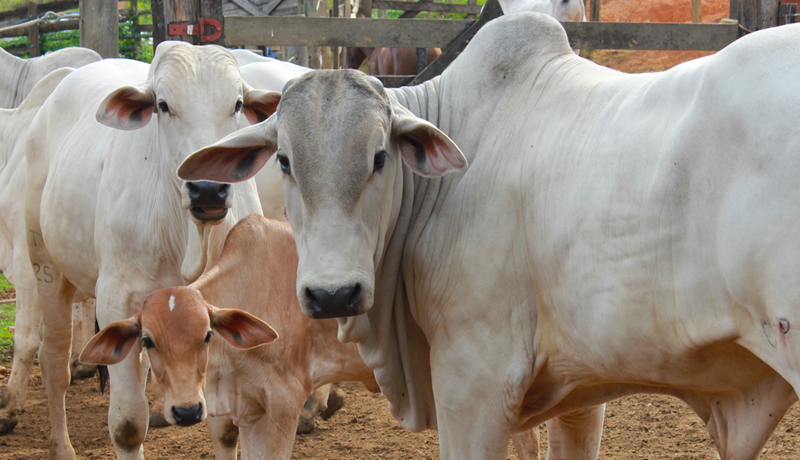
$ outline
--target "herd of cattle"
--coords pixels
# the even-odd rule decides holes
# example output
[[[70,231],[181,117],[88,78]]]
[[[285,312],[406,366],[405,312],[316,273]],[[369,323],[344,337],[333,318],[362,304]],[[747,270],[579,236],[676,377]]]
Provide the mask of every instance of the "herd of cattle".
[[[543,14],[517,13],[489,22],[442,76],[415,87],[391,89],[355,70],[315,71],[241,51],[175,42],[160,44],[150,65],[121,59],[103,60],[89,50],[75,49],[24,62],[1,54],[0,134],[0,267],[17,287],[15,360],[0,411],[0,432],[12,431],[23,406],[30,367],[37,349],[50,409],[50,459],[76,459],[66,427],[65,394],[70,381],[73,300],[85,293],[96,299],[96,319],[101,328],[79,355],[83,364],[110,365],[109,433],[119,459],[142,459],[149,414],[144,385],[149,371],[163,394],[163,416],[170,424],[191,425],[207,419],[218,459],[261,458],[289,459],[303,406],[324,405],[330,382],[358,381],[386,396],[393,416],[409,430],[438,429],[442,459],[504,459],[509,436],[523,459],[538,458],[538,425],[548,423],[548,459],[597,459],[606,401],[637,392],[660,393],[680,397],[701,417],[723,460],[755,459],[800,389],[800,354],[793,338],[800,323],[800,238],[793,236],[800,221],[800,134],[793,116],[800,102],[784,89],[798,82],[800,26],[785,26],[747,35],[719,53],[659,73],[630,75],[601,67],[574,54],[558,21]]]

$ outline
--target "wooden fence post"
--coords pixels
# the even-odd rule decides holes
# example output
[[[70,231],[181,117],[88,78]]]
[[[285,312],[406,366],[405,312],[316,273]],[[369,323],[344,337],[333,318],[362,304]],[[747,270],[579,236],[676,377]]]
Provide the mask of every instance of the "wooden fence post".
[[[80,0],[80,45],[98,52],[104,58],[115,58],[119,56],[119,47],[118,42],[119,38],[119,13],[117,0]]]
[[[599,22],[601,19],[601,0],[590,0],[590,16],[589,20],[592,21]]]
[[[37,23],[30,26],[28,30],[29,42],[29,53],[30,57],[36,57],[41,55],[39,40],[39,25]],[[38,19],[38,7],[36,2],[28,2],[28,15],[31,21],[32,20]]]
[[[154,30],[153,31],[153,42],[154,50],[162,41],[169,40],[179,40],[188,42],[196,45],[200,45],[200,36],[193,36],[169,35],[168,26],[171,23],[188,24],[198,24],[201,10],[200,0],[152,0],[151,5]]]
[[[750,31],[754,31],[778,25],[779,8],[780,0],[730,0],[730,18],[738,21],[740,25]]]
[[[693,23],[702,23],[702,17],[701,0],[692,0],[691,6],[692,20]]]

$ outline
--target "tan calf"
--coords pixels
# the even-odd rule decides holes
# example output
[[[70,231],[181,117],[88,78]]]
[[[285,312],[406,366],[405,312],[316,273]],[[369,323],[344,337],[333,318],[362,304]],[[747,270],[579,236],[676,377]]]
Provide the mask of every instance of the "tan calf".
[[[354,344],[342,344],[337,339],[337,324],[335,320],[314,321],[302,315],[295,293],[297,258],[293,236],[288,225],[258,216],[249,216],[231,230],[218,263],[191,286],[162,289],[148,296],[140,312],[132,318],[110,324],[94,337],[82,352],[81,361],[87,363],[112,364],[123,359],[136,340],[141,340],[148,353],[154,374],[165,393],[165,415],[170,423],[179,424],[186,420],[196,423],[208,415],[217,457],[221,459],[236,458],[236,441],[240,430],[242,438],[242,458],[290,458],[296,429],[303,404],[315,388],[337,381],[363,381],[371,388],[376,388],[372,372],[362,361]],[[256,346],[276,339],[276,330],[281,338],[266,348]]]

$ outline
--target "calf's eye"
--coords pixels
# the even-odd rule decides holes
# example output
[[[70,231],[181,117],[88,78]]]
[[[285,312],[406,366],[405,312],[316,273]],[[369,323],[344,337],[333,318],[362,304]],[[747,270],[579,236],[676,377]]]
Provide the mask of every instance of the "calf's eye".
[[[153,341],[148,337],[142,337],[141,341],[144,347],[148,349],[152,349],[156,347]]]
[[[277,158],[280,164],[282,172],[287,175],[291,175],[291,170],[290,163],[287,157],[283,155],[278,155]]]
[[[374,158],[373,173],[380,172],[384,167],[387,156],[388,155],[386,151],[382,151],[377,153]]]

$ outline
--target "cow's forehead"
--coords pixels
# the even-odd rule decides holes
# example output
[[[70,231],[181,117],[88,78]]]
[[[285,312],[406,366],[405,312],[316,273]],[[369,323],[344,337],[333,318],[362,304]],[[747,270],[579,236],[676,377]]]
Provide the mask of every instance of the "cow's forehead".
[[[228,50],[217,46],[208,45],[204,46],[174,46],[165,51],[158,61],[154,73],[154,79],[159,88],[166,86],[173,92],[180,92],[193,88],[201,88],[218,92],[237,92],[241,91],[241,85],[236,85],[241,81],[237,63],[234,56]]]
[[[210,322],[206,305],[199,291],[188,287],[175,287],[157,290],[146,298],[143,305],[141,319],[143,328],[148,329],[163,329],[165,325],[170,331],[201,329]],[[200,331],[205,335],[205,330]]]

